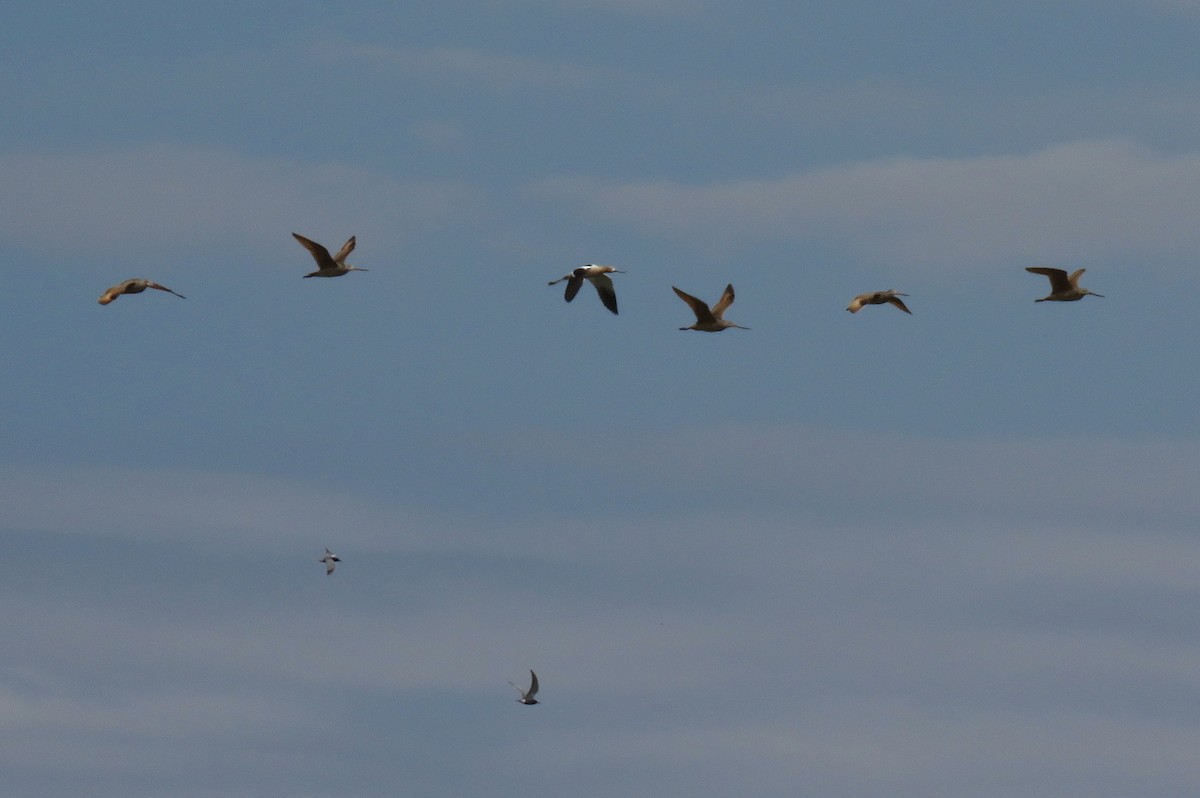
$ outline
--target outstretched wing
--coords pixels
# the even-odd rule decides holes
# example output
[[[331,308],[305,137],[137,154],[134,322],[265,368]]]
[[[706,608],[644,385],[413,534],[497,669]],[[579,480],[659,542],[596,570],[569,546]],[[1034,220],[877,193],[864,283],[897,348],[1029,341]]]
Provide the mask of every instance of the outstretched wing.
[[[331,269],[336,268],[336,264],[326,248],[322,245],[293,232],[292,234],[296,240],[300,242],[312,255],[317,264],[319,269]],[[352,246],[353,239],[346,243]]]
[[[701,300],[682,291],[676,287],[671,286],[676,295],[689,305],[696,317],[699,323],[711,323],[715,321],[714,315],[706,303]]]
[[[152,281],[147,281],[147,286],[152,288],[170,293],[181,298],[187,298],[182,295],[160,284],[156,283]]]
[[[529,690],[525,695],[526,698],[532,698],[537,693],[539,688],[538,679],[532,668],[530,671],[531,675],[531,685]]]
[[[578,292],[583,283],[584,275],[578,272],[572,274],[569,279],[565,288],[564,297],[566,302],[571,302]]]
[[[617,300],[612,280],[607,274],[601,274],[588,278],[595,288],[604,306],[614,314],[618,314]]]
[[[1069,290],[1071,286],[1071,282],[1065,270],[1052,267],[1034,266],[1032,267],[1026,267],[1026,271],[1048,277],[1050,281],[1052,293],[1057,293],[1063,291]]]
[[[911,315],[911,311],[907,307],[903,301],[897,295],[890,295],[887,300],[888,302],[901,310]]]
[[[348,255],[355,249],[356,243],[356,236],[351,236],[333,258],[333,261],[338,264],[343,264]]]
[[[721,297],[712,309],[712,315],[718,319],[722,318],[724,312],[733,302],[735,298],[734,287],[728,283]]]

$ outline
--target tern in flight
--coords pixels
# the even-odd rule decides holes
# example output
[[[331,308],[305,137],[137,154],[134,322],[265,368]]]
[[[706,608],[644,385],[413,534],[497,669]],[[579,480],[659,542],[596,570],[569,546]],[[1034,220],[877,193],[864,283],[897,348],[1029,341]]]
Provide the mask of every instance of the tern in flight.
[[[521,694],[521,698],[517,699],[518,702],[527,705],[534,705],[539,703],[534,697],[539,688],[538,679],[532,668],[530,671],[531,677],[531,686],[527,691],[510,681],[509,683]]]
[[[336,563],[340,562],[341,558],[334,554],[327,548],[325,550],[325,555],[318,561],[326,564],[326,572],[327,576],[332,574],[336,567]]]
[[[547,283],[552,286],[563,281],[567,281],[564,297],[567,302],[572,302],[586,278],[594,286],[604,306],[614,314],[618,313],[617,299],[612,281],[608,274],[613,273],[624,273],[624,271],[610,266],[591,264],[587,264],[575,269],[570,273],[558,279]]]
[[[884,291],[878,291],[861,294],[854,298],[846,310],[852,313],[857,313],[865,304],[879,304],[890,303],[911,316],[911,312],[899,297],[908,295],[892,289]]]
[[[735,298],[733,285],[729,284],[716,304],[711,307],[701,300],[682,291],[676,287],[672,286],[674,292],[691,307],[697,319],[696,323],[690,326],[678,328],[682,330],[692,330],[712,332],[718,332],[731,327],[748,330],[747,328],[723,319],[723,313],[733,302]]]
[[[1036,302],[1051,301],[1076,301],[1088,295],[1104,297],[1087,289],[1079,287],[1078,282],[1085,269],[1081,268],[1068,275],[1065,270],[1051,267],[1035,266],[1033,267],[1026,267],[1026,271],[1048,277],[1051,285],[1051,293],[1044,298],[1035,300]]]
[[[345,260],[354,249],[356,245],[355,235],[348,239],[336,255],[331,257],[327,249],[322,245],[293,232],[292,234],[312,255],[318,266],[318,270],[305,275],[303,277],[334,277],[341,276],[351,271],[370,271],[368,269],[348,265]]]
[[[158,283],[145,279],[138,278],[126,280],[111,287],[104,291],[97,302],[102,305],[107,305],[123,294],[135,294],[143,292],[148,288],[164,291],[175,295],[181,298],[185,297]]]

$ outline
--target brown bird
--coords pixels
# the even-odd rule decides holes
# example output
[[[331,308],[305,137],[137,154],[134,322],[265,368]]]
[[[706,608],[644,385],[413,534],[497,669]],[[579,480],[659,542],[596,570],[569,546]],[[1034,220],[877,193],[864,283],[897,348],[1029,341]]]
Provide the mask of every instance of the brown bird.
[[[614,314],[618,313],[616,294],[609,273],[625,273],[608,265],[587,264],[575,269],[570,273],[558,279],[547,283],[552,286],[565,280],[567,284],[564,295],[565,301],[571,302],[586,279],[594,286],[604,306]]]
[[[911,315],[910,311],[899,297],[908,295],[892,289],[884,291],[879,291],[860,294],[854,298],[846,310],[852,313],[857,313],[865,304],[880,304],[889,303]]]
[[[1086,270],[1081,268],[1068,275],[1065,270],[1052,267],[1036,266],[1032,267],[1026,267],[1026,271],[1048,277],[1051,285],[1051,293],[1045,297],[1034,301],[1036,302],[1051,301],[1076,301],[1088,295],[1104,297],[1087,289],[1079,287],[1078,282],[1080,277]]]
[[[137,278],[123,281],[105,290],[98,300],[99,304],[106,305],[112,302],[123,294],[135,294],[143,292],[148,288],[164,291],[175,295],[181,298],[185,297],[160,284],[147,279]]]
[[[697,298],[688,294],[673,286],[673,291],[691,308],[697,319],[696,323],[690,326],[678,328],[682,330],[692,330],[712,332],[718,332],[731,327],[749,330],[750,328],[743,327],[722,318],[724,312],[733,302],[735,298],[733,286],[729,284],[716,304],[710,308],[708,304]]]
[[[336,255],[331,257],[327,249],[322,245],[293,232],[292,234],[312,255],[318,266],[318,270],[305,275],[303,277],[335,277],[343,275],[351,271],[370,271],[368,269],[348,265],[345,260],[354,249],[356,245],[356,239],[353,235],[343,246]]]

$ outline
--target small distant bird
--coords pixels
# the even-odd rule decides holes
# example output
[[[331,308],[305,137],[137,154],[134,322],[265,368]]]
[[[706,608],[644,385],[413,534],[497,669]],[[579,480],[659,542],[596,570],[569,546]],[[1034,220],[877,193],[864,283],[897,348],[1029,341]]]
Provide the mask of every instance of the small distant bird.
[[[874,305],[888,303],[911,315],[910,311],[899,297],[908,295],[892,289],[884,291],[879,291],[860,294],[854,298],[846,310],[852,313],[857,313],[866,303]]]
[[[318,266],[318,270],[305,275],[304,278],[315,277],[335,277],[343,275],[351,271],[370,271],[368,269],[348,265],[345,260],[354,249],[356,245],[356,236],[351,236],[336,255],[331,257],[327,249],[322,245],[293,232],[292,234],[312,255]]]
[[[97,302],[102,305],[107,305],[123,294],[135,294],[143,292],[148,288],[164,291],[175,295],[181,298],[187,298],[166,287],[150,280],[137,278],[126,280],[111,287],[104,291]]]
[[[678,328],[682,330],[692,330],[712,332],[718,332],[731,327],[748,330],[750,329],[726,320],[722,318],[724,312],[733,302],[735,298],[733,285],[729,284],[716,304],[710,308],[705,302],[672,286],[674,293],[690,306],[697,319],[696,323],[690,326]]]
[[[1052,301],[1077,301],[1085,296],[1090,295],[1103,298],[1103,296],[1078,286],[1079,277],[1087,270],[1081,268],[1068,275],[1065,270],[1051,267],[1033,266],[1035,267],[1026,267],[1026,271],[1048,277],[1051,285],[1051,293],[1044,298],[1035,300],[1035,302]]]
[[[527,692],[513,682],[508,682],[521,694],[521,698],[517,699],[518,702],[527,705],[534,705],[539,703],[534,697],[539,688],[538,678],[531,668],[531,685]]]
[[[608,273],[624,273],[624,271],[609,266],[593,264],[587,264],[575,269],[570,273],[558,279],[547,283],[552,286],[563,281],[567,281],[564,295],[566,302],[572,302],[586,278],[594,286],[604,306],[614,314],[618,314],[617,300],[612,281]]]
[[[325,550],[325,555],[317,562],[323,562],[326,566],[326,574],[331,575],[334,571],[336,567],[336,563],[340,562],[341,558],[334,554],[327,548]]]

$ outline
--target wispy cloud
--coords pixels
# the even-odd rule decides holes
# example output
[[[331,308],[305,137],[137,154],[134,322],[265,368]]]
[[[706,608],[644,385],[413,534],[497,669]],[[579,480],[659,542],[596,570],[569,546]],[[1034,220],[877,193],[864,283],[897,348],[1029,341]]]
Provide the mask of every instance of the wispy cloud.
[[[353,231],[376,228],[382,237],[404,238],[404,231],[442,222],[471,202],[476,194],[461,183],[406,181],[362,167],[335,163],[310,163],[247,156],[227,151],[173,144],[154,144],[71,154],[17,153],[0,157],[0,200],[8,210],[0,221],[0,234],[7,245],[41,250],[81,252],[227,248],[262,252],[265,242],[298,228]]]
[[[529,191],[537,196],[574,203],[582,215],[672,237],[723,242],[766,236],[789,240],[827,240],[876,259],[941,270],[1053,259],[1076,262],[1102,258],[1188,255],[1200,249],[1200,229],[1194,223],[1194,209],[1200,205],[1200,154],[1164,155],[1122,141],[1074,142],[1027,154],[953,158],[898,158],[848,164],[775,178],[692,185],[671,181],[618,183],[568,175],[531,184]]]

